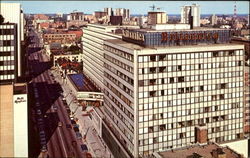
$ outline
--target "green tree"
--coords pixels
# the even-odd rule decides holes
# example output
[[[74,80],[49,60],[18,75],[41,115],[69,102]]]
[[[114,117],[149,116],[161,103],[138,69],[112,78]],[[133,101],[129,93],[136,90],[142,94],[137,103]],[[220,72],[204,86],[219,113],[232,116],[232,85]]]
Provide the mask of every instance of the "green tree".
[[[1,25],[4,21],[4,18],[0,13],[0,23]]]

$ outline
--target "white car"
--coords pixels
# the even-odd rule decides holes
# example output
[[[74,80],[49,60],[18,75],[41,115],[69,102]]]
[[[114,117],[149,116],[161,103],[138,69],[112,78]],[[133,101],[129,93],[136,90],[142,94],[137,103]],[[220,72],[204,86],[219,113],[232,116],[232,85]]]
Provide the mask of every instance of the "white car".
[[[41,110],[39,108],[37,111],[38,116],[39,115],[41,115]]]

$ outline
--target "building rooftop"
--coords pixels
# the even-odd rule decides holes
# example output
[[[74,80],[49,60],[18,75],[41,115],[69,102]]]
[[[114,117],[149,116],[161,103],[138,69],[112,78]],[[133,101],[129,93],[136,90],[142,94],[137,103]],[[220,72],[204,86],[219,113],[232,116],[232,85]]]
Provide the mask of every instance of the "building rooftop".
[[[163,158],[216,158],[216,155],[224,155],[224,157],[222,158],[243,158],[243,156],[235,151],[228,147],[222,147],[216,144],[212,143],[211,144],[201,145],[198,144],[198,145],[172,150],[161,152],[156,153],[158,154]]]
[[[249,41],[250,43],[250,39],[249,39],[245,37],[232,37],[231,41],[232,40],[236,41],[240,41],[248,43],[250,46]]]
[[[79,91],[94,92],[100,92],[87,77],[83,74],[69,74],[68,76],[70,80],[77,89]]]
[[[171,32],[175,32],[186,31],[184,32],[191,31],[209,31],[222,30],[226,30],[228,29],[218,28],[202,27],[195,27],[192,29],[166,29],[158,30],[150,28],[146,28],[136,29],[133,30],[140,32],[164,32],[166,31]],[[187,24],[179,23],[181,24],[157,24],[157,26],[172,26],[185,25],[189,25]]]
[[[18,83],[14,84],[14,94],[27,94],[27,85],[24,83]]]
[[[148,50],[152,49],[150,50],[164,49],[169,48],[167,49],[189,48],[195,49],[195,47],[203,47],[205,46],[207,48],[217,46],[238,46],[243,44],[230,43],[220,44],[205,44],[189,45],[173,46],[158,46],[144,47],[137,44],[131,42],[127,42],[120,39],[108,39],[110,40],[105,40],[105,41],[116,45],[122,47],[126,49],[135,50],[140,50],[145,49],[143,50],[148,49]]]

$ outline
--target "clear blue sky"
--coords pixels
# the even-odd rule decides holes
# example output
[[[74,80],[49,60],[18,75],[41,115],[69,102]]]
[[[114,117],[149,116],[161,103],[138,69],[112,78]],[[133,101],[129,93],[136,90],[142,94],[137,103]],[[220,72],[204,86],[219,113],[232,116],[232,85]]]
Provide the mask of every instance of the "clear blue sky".
[[[201,14],[233,14],[234,6],[234,1],[9,1],[7,2],[21,3],[25,13],[69,13],[75,10],[83,12],[91,15],[94,11],[102,11],[104,7],[121,8],[126,8],[130,9],[130,14],[147,14],[147,12],[153,4],[157,7],[162,7],[160,8],[168,13],[166,14],[180,14],[180,7],[184,5],[190,5],[195,2],[201,6]],[[237,7],[237,14],[249,14],[249,1],[236,1]]]

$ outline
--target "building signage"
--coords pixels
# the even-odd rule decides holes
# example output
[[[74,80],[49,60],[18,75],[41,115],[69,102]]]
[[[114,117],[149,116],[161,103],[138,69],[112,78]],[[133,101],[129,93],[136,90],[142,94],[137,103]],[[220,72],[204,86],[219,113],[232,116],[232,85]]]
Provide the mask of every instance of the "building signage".
[[[202,30],[180,31],[158,31],[160,32],[155,31],[149,32],[144,30],[140,31],[125,29],[127,30],[123,30],[123,34],[122,39],[125,41],[140,45],[141,46],[165,46],[186,45],[190,45],[202,43],[228,43],[230,40],[230,30]]]
[[[161,34],[162,38],[161,40],[162,42],[166,41],[177,40],[207,40],[216,39],[214,40],[218,39],[219,36],[218,33],[209,33],[205,32],[201,33],[179,33],[175,32],[177,33],[162,32]]]
[[[135,32],[127,30],[123,30],[123,36],[128,38],[140,41],[144,41],[145,39],[144,38],[144,34],[143,34],[139,32]]]

